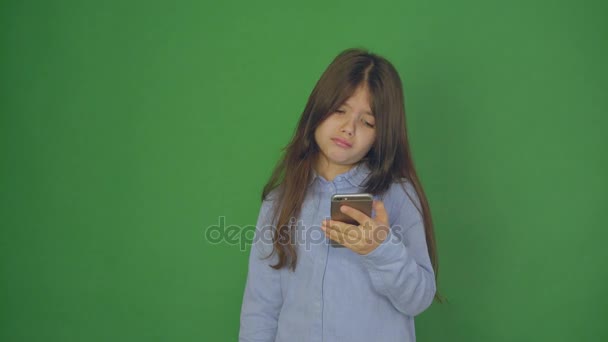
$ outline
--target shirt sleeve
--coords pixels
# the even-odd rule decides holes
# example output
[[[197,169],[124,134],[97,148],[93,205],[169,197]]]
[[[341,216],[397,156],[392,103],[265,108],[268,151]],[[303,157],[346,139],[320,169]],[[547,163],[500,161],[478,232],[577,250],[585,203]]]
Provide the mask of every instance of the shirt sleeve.
[[[396,196],[392,196],[395,203],[402,203],[393,207],[392,212],[388,212],[391,221],[390,230],[385,240],[375,249],[366,255],[362,255],[363,263],[368,271],[374,288],[381,294],[386,296],[398,311],[410,316],[418,315],[431,305],[436,291],[435,277],[427,248],[424,226],[422,217],[409,197],[401,189]],[[410,191],[414,188],[409,186]]]
[[[280,271],[274,269],[269,266],[277,263],[278,258],[275,252],[272,257],[265,259],[273,250],[272,239],[275,228],[271,225],[272,206],[270,201],[264,201],[260,210],[249,256],[248,271],[244,293],[240,319],[239,342],[246,342],[260,341],[271,342],[275,340],[279,315],[283,302],[280,279]]]

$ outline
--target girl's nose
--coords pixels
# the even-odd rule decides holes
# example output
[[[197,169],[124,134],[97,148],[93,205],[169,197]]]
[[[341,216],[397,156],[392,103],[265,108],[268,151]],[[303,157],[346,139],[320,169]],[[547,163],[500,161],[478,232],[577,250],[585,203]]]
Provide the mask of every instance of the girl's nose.
[[[355,129],[355,120],[352,118],[350,118],[344,122],[342,128],[342,132],[347,134],[350,136],[354,135]]]
[[[346,127],[342,129],[342,132],[348,134],[350,136],[354,135],[353,134],[353,132],[350,128],[346,128]]]

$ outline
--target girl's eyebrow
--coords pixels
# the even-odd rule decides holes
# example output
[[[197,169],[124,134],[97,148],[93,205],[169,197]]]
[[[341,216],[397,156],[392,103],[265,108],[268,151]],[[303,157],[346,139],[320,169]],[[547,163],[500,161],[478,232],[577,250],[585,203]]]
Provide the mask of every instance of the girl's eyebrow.
[[[364,111],[364,114],[368,114],[369,115],[374,116],[374,115],[371,111],[367,110],[369,111]],[[344,103],[342,104],[348,107],[351,108],[353,107],[348,104],[349,103],[344,102],[346,103]]]

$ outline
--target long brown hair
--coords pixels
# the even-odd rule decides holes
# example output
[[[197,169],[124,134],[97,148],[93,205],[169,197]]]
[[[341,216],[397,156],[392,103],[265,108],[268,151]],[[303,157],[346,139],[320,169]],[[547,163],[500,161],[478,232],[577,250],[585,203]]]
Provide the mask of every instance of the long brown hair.
[[[418,196],[421,208],[416,207],[423,217],[428,252],[435,273],[436,281],[438,276],[438,260],[432,220],[429,204],[415,170],[407,135],[404,100],[402,84],[397,71],[389,61],[382,57],[362,49],[347,49],[339,54],[326,69],[314,87],[299,121],[295,134],[289,144],[283,148],[283,156],[278,162],[269,180],[263,189],[262,200],[266,200],[268,195],[274,190],[274,220],[277,228],[274,233],[272,254],[278,253],[278,264],[270,266],[277,270],[287,266],[295,271],[297,256],[293,235],[296,219],[299,215],[319,149],[314,137],[315,129],[356,91],[359,86],[366,85],[370,93],[371,109],[375,114],[376,130],[376,140],[368,153],[359,163],[366,163],[371,172],[364,186],[366,192],[376,195],[384,193],[394,181],[399,181],[404,178],[412,184]],[[435,298],[443,301],[437,290]]]

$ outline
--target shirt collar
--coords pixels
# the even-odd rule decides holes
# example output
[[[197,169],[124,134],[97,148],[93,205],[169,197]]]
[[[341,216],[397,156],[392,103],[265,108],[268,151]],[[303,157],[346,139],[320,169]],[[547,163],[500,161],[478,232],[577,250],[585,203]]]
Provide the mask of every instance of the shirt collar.
[[[358,187],[362,186],[371,172],[366,163],[359,163],[349,170],[348,171],[338,175],[335,178],[332,182],[336,184],[342,184],[349,183],[353,186]],[[313,167],[312,172],[312,176],[309,182],[309,186],[317,179],[323,183],[331,183],[322,176],[317,173]]]

